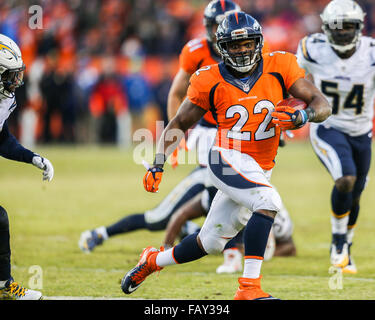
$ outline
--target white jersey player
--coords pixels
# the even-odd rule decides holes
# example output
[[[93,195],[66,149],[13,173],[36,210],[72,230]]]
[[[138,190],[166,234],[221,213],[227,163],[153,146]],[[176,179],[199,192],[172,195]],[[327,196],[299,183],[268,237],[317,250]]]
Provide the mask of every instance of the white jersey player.
[[[358,217],[360,196],[365,186],[368,171],[370,166],[373,111],[373,103],[375,95],[375,40],[369,37],[362,36],[365,14],[357,3],[351,0],[333,0],[326,7],[321,15],[324,33],[314,34],[303,38],[300,42],[297,54],[299,64],[311,75],[315,85],[319,88],[330,102],[332,107],[332,115],[321,124],[311,124],[310,131],[310,139],[315,152],[327,169],[335,182],[331,197],[332,216],[331,221],[332,229],[331,264],[343,268],[344,272],[353,273],[357,272],[354,262],[350,254],[350,248],[352,244],[354,228]]]
[[[23,75],[25,68],[22,59],[20,50],[14,41],[7,37],[0,34],[0,156],[12,160],[30,163],[43,170],[43,180],[50,181],[53,177],[54,170],[50,161],[31,151],[23,147],[10,132],[7,123],[7,119],[17,106],[15,96],[15,90],[23,84]],[[25,288],[14,281],[11,275],[11,254],[9,237],[9,220],[7,211],[0,205],[0,300],[39,300],[42,296],[41,292]]]

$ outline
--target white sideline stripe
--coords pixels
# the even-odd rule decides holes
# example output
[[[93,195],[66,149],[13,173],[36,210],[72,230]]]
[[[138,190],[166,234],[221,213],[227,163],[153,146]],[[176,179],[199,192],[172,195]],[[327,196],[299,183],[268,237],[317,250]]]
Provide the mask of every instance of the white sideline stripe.
[[[125,298],[105,297],[99,297],[81,296],[43,296],[43,300],[146,300],[144,299],[136,298],[138,299],[132,298]]]
[[[104,300],[109,300],[107,301],[114,300],[146,300],[148,299],[136,298],[131,298],[109,297],[101,297],[79,296],[43,296],[43,300]],[[286,278],[291,279],[289,278],[309,279],[313,280],[314,279],[327,280],[328,276],[327,277],[319,276],[313,276],[291,275],[269,275],[268,278]],[[344,275],[344,282],[349,281],[365,282],[370,283],[374,283],[375,279],[369,278],[360,278],[348,277]],[[198,272],[191,273],[187,272],[183,272],[180,274],[185,274],[206,275],[210,273]],[[174,300],[172,299],[157,299],[160,300]]]
[[[66,268],[50,267],[46,267],[42,269],[49,270],[54,269],[56,270],[69,272],[72,271],[86,272],[103,273],[124,273],[124,276],[126,270],[120,269],[110,269],[108,270],[100,268],[95,269],[89,268]],[[327,271],[327,276],[297,275],[287,274],[267,275],[267,278],[293,278],[298,279],[296,278],[303,279],[320,279],[325,280],[331,277],[328,273],[328,268]],[[371,282],[371,283],[375,282],[374,278],[361,278],[354,275],[347,275],[343,274],[344,280],[345,281]],[[184,275],[192,275],[203,276],[212,275],[214,272],[179,272],[179,274]],[[12,265],[12,269],[25,270],[29,269],[25,267],[19,267]],[[219,275],[219,274],[216,276],[229,276],[225,274]],[[130,298],[127,300],[135,300]],[[111,297],[107,299],[112,299]]]
[[[294,275],[268,275],[267,278],[272,277],[291,278],[313,279],[320,279],[325,280],[330,278],[332,276],[328,275],[326,276],[328,277],[320,276],[312,276]],[[375,279],[371,278],[364,278],[352,277],[351,275],[347,275],[343,274],[343,281],[349,281],[368,282],[375,282]]]
[[[124,298],[117,298],[103,297],[99,297],[81,296],[43,296],[43,300],[136,300],[138,299]]]
[[[155,299],[133,298],[129,298],[111,297],[102,297],[82,296],[43,296],[43,300],[109,300],[107,301],[114,300],[155,300]],[[168,299],[158,298],[160,299],[156,299],[157,300],[180,300],[178,299]],[[186,300],[195,300],[193,299],[183,299]]]
[[[42,267],[43,270],[49,270],[64,271],[68,272],[73,271],[83,272],[106,273],[116,273],[121,272],[125,274],[126,270],[122,269],[112,269],[94,268],[88,268],[64,267],[62,268],[53,266],[50,266],[46,267]],[[28,267],[21,267],[14,265],[12,265],[12,269],[19,270],[28,270]]]

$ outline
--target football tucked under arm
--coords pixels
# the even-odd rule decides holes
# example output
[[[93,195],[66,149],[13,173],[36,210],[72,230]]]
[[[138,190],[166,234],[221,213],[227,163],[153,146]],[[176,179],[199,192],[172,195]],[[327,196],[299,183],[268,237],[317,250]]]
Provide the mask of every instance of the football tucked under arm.
[[[318,88],[310,81],[304,78],[300,78],[289,88],[289,92],[294,98],[299,99],[305,102],[307,106],[304,110],[307,114],[309,122],[315,122],[319,123],[327,119],[332,113],[332,108],[328,101]]]
[[[327,119],[331,115],[332,111],[330,104],[320,91],[316,88],[314,84],[303,78],[299,78],[289,89],[289,93],[294,97],[292,98],[285,99],[278,103],[272,115],[273,119],[272,121],[283,129],[288,130],[298,129],[308,122],[321,122]]]
[[[271,113],[273,118],[272,122],[280,126],[281,129],[286,130],[292,130],[297,129],[301,127],[306,124],[309,119],[306,111],[307,105],[304,101],[294,98],[288,98],[279,102],[276,107],[274,112]]]

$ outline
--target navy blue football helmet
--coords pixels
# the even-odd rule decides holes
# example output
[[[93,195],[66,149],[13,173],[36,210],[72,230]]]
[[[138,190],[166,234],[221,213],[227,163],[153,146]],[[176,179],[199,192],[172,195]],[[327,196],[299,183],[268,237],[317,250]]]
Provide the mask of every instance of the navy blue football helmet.
[[[241,9],[239,5],[235,3],[230,0],[212,0],[206,7],[204,13],[204,17],[203,22],[206,29],[207,39],[212,42],[214,41],[214,34],[212,30],[213,25],[219,25],[224,19],[226,14],[230,12],[236,11],[240,11]]]
[[[263,44],[263,40],[262,29],[259,23],[251,16],[243,12],[235,12],[227,15],[218,28],[216,33],[217,45],[219,51],[223,58],[225,64],[239,72],[245,73],[251,70],[252,67],[261,60],[261,56]],[[240,40],[247,40],[247,39],[255,41],[255,50],[250,50],[242,51],[239,53],[230,53],[228,50],[228,43]]]

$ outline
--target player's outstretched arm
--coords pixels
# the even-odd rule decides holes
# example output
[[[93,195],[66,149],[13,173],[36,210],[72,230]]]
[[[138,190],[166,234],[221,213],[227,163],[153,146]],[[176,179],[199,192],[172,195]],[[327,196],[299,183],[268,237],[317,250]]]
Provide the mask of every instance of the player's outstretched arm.
[[[206,112],[205,110],[195,105],[187,97],[178,110],[176,115],[168,124],[162,133],[157,148],[157,152],[154,160],[153,167],[149,168],[144,177],[143,181],[146,191],[151,192],[158,192],[158,187],[161,181],[163,170],[163,165],[168,157],[177,147],[184,136],[186,131],[198,121]]]
[[[305,110],[307,114],[308,121],[313,122],[321,122],[327,119],[332,113],[332,109],[328,101],[315,85],[310,81],[303,78],[300,78],[290,87],[289,92],[293,97],[303,100],[308,106]]]
[[[293,107],[293,102],[296,99],[286,99],[282,101],[275,107],[275,111],[272,114],[272,122],[280,126],[281,129],[286,130],[292,130],[300,128],[308,122],[321,122],[328,118],[332,113],[330,105],[326,99],[310,80],[306,80],[306,78],[300,78],[290,87],[289,92],[294,97],[306,103],[307,107],[303,110],[298,110]]]
[[[180,107],[175,117],[169,122],[167,126],[164,130],[159,141],[157,149],[157,154],[164,154],[166,159],[174,150],[178,145],[180,141],[184,136],[186,131],[200,120],[207,111],[194,104],[187,98],[186,98]]]
[[[43,180],[51,181],[53,177],[54,171],[53,167],[51,163],[48,159],[44,158],[37,154],[23,147],[17,140],[10,132],[8,128],[7,122],[6,121],[0,133],[0,156],[1,156],[10,160],[18,161],[27,163],[31,163],[35,166],[43,170]]]
[[[180,68],[173,80],[170,90],[168,94],[167,111],[169,121],[176,115],[178,109],[182,103],[188,89],[189,81],[191,75],[182,69]]]
[[[171,120],[176,114],[178,109],[182,103],[186,94],[189,84],[190,74],[184,70],[185,69],[180,68],[173,80],[171,87],[168,94],[167,110],[168,120]],[[173,168],[177,167],[178,163],[178,147],[173,153],[171,157],[171,162]]]
[[[185,204],[176,211],[172,216],[167,226],[164,241],[164,247],[166,248],[173,247],[176,239],[186,221],[194,219],[202,216],[206,214],[206,212],[201,204],[202,193],[200,193]]]

